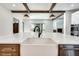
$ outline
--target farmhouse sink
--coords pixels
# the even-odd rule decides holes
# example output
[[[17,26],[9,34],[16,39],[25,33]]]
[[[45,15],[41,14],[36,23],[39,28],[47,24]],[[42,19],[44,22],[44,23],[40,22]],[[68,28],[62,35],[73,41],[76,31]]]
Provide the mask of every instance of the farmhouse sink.
[[[58,54],[58,46],[52,39],[48,38],[28,38],[22,42],[21,46],[22,46],[21,50],[22,50],[21,54],[24,56],[57,56]]]
[[[24,43],[22,44],[54,44],[57,43],[52,40],[53,39],[48,38],[28,38],[22,42]]]

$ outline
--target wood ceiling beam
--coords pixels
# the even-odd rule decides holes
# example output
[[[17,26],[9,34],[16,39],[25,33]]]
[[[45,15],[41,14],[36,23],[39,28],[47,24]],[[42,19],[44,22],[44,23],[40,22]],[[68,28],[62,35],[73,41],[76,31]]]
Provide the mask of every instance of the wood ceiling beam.
[[[52,3],[52,4],[49,10],[49,12],[50,14],[56,5],[56,3]]]
[[[15,13],[28,13],[28,11],[24,10],[13,10],[10,12]],[[49,11],[37,11],[39,10],[35,11],[37,10],[33,10],[29,12],[32,13],[49,13]],[[51,13],[64,13],[66,12],[61,10],[59,11],[51,11]]]
[[[23,3],[24,6],[28,12],[29,14],[30,12],[30,10],[27,4],[28,3]]]
[[[57,18],[51,19],[54,20],[58,18],[64,14],[65,13],[61,13],[61,14],[56,17]]]

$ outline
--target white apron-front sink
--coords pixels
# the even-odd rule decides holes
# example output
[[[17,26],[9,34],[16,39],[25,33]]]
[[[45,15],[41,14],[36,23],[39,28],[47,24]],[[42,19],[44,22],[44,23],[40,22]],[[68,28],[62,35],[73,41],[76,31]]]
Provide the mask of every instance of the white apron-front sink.
[[[21,55],[24,56],[57,56],[58,54],[58,46],[52,39],[48,38],[29,38],[25,40],[24,40],[21,45]]]

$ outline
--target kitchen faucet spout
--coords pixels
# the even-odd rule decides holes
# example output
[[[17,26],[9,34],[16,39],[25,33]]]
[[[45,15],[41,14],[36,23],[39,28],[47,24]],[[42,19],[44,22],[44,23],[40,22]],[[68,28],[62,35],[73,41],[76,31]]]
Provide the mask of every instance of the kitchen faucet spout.
[[[34,32],[38,32],[38,38],[40,38],[41,32],[40,28],[41,27],[37,26],[34,28]]]

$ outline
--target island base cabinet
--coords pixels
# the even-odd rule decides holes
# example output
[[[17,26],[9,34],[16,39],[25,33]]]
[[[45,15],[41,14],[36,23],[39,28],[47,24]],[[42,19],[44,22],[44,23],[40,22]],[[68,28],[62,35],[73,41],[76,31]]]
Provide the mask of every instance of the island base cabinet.
[[[18,44],[0,44],[0,56],[20,56],[20,45]]]
[[[79,56],[79,45],[67,44],[60,44],[58,47],[58,56]]]

